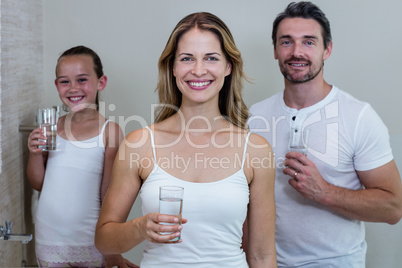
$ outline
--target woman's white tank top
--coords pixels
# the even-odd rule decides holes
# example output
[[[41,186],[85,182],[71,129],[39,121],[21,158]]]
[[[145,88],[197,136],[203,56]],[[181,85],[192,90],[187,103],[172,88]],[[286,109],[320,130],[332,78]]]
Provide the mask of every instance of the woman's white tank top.
[[[218,181],[207,183],[195,183],[181,180],[167,173],[159,166],[156,158],[154,138],[151,130],[147,127],[150,133],[155,163],[152,171],[142,186],[140,192],[143,215],[153,212],[159,212],[159,185],[175,185],[184,187],[184,192],[182,212],[182,217],[189,221],[184,225],[181,233],[182,243],[174,244],[158,244],[146,241],[141,268],[159,267],[192,268],[211,268],[215,267],[224,268],[241,268],[248,267],[245,254],[241,248],[242,238],[242,227],[247,214],[247,206],[249,202],[249,186],[243,169],[248,141],[250,133],[248,133],[245,144],[241,166],[237,172],[226,178]]]

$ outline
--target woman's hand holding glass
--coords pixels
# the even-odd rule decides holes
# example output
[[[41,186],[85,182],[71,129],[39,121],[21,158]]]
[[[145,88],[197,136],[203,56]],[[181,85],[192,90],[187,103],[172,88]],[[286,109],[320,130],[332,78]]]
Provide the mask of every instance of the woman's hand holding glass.
[[[151,242],[156,243],[179,243],[183,240],[174,241],[170,241],[178,237],[180,237],[181,231],[183,227],[180,225],[186,223],[188,219],[182,218],[180,223],[180,219],[176,216],[164,214],[156,213],[151,213],[142,217],[138,224],[138,228],[143,238]],[[174,225],[167,225],[161,223],[170,223]],[[159,234],[161,233],[169,233],[167,234]]]

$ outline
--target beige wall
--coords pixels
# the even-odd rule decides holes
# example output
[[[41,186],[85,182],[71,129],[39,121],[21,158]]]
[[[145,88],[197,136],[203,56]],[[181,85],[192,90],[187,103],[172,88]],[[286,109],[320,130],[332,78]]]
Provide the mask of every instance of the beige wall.
[[[42,0],[1,0],[1,120],[1,148],[2,168],[0,176],[0,225],[4,225],[5,219],[14,221],[13,233],[33,232],[30,213],[31,190],[25,177],[27,150],[26,142],[28,133],[19,133],[18,128],[19,124],[31,124],[34,120],[34,111],[41,105],[43,98],[43,59],[42,36]],[[34,264],[33,255],[34,242],[24,246],[19,242],[0,240],[0,267],[22,267],[22,260],[26,260],[28,264]]]

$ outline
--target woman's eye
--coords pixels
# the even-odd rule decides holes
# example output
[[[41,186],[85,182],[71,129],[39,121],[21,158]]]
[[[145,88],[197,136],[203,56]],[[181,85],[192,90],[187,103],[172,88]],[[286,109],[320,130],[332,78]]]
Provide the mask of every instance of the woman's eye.
[[[183,59],[182,57],[180,61],[191,61],[191,58],[189,57],[183,57]]]
[[[219,60],[215,57],[208,57],[207,60],[210,61],[217,61]]]

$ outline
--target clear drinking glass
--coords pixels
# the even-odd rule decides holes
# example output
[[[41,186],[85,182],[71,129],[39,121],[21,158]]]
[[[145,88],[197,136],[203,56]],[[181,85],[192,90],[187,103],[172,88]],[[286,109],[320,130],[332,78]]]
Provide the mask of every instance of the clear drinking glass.
[[[57,124],[57,112],[55,108],[42,108],[38,110],[38,115],[37,119],[39,127],[43,130],[43,135],[46,136],[46,140],[38,140],[41,141],[45,141],[47,145],[39,145],[38,148],[42,148],[43,151],[56,150],[56,146]]]
[[[168,185],[166,186],[160,186],[159,191],[159,211],[161,214],[176,215],[179,219],[179,224],[181,224],[182,214],[182,210],[183,198],[184,188],[179,186],[172,186]],[[177,237],[169,241],[177,241],[181,238]],[[171,225],[175,225],[172,223],[160,223],[162,224]],[[160,233],[163,234],[171,234],[169,233]]]
[[[302,129],[298,128],[291,128],[289,146],[289,152],[292,151],[300,152],[301,153],[307,156],[307,145],[304,141],[307,137],[303,137],[303,133]],[[307,133],[306,131],[306,136],[307,136],[308,131]]]

